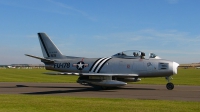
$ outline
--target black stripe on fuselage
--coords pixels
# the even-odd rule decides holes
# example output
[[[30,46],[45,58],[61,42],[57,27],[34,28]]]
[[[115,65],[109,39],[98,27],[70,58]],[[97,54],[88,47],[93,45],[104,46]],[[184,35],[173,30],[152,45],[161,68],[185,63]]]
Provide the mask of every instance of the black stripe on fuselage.
[[[38,35],[41,41],[46,53],[49,58],[50,56],[46,47],[43,40],[41,35],[40,34],[39,32]]]
[[[102,58],[100,58],[96,60],[91,67],[89,71],[91,71],[94,66],[97,62],[98,61]]]
[[[95,72],[98,67],[98,66],[107,58],[103,59],[98,63],[93,72]]]
[[[102,68],[105,64],[106,63],[111,59],[113,59],[111,58],[107,60],[102,64],[102,65],[97,72],[98,74],[100,72]]]

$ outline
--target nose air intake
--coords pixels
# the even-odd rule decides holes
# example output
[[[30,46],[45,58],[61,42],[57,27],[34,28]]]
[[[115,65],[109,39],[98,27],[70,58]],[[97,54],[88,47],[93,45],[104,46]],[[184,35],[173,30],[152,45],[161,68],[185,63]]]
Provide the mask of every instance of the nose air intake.
[[[173,74],[177,74],[177,71],[179,64],[175,62],[173,62]]]

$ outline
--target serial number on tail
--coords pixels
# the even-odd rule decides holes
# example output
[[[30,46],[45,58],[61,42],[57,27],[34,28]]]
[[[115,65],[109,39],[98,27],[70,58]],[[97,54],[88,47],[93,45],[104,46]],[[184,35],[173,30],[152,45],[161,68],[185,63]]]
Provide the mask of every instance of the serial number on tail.
[[[54,63],[54,68],[70,68],[70,63]]]

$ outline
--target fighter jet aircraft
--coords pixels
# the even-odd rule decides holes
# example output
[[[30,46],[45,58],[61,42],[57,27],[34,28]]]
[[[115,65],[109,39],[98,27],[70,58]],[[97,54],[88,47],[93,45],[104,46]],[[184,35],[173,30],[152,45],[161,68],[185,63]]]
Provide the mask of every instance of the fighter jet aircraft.
[[[179,64],[175,62],[162,59],[154,53],[150,53],[148,58],[145,58],[145,53],[137,50],[132,50],[124,51],[117,53],[110,57],[94,58],[79,57],[67,56],[63,55],[60,51],[48,36],[44,33],[38,33],[39,41],[41,46],[42,52],[44,57],[40,57],[26,54],[24,55],[34,58],[39,59],[45,64],[45,68],[48,70],[58,71],[59,74],[74,75],[78,75],[77,83],[79,83],[83,85],[96,86],[102,87],[103,89],[113,87],[123,86],[127,84],[127,82],[136,82],[142,80],[139,78],[150,77],[165,77],[169,83],[166,84],[166,88],[171,91],[174,87],[174,84],[170,82],[172,75],[177,74],[177,69]]]

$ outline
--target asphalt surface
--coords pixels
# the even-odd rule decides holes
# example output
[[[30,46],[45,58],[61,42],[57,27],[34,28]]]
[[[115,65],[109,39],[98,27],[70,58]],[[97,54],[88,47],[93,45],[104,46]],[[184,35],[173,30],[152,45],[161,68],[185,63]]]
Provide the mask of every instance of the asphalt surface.
[[[88,97],[109,98],[117,98],[138,99],[144,99],[165,100],[170,100],[191,101],[200,101],[200,86],[195,86],[175,85],[175,88],[172,90],[167,90],[165,86],[166,85],[154,85],[134,84],[129,84],[123,87],[107,90],[103,90],[99,88],[93,88],[89,86],[84,86],[79,84],[73,83],[25,83],[17,82],[19,83],[9,82],[1,82],[0,85],[0,94],[16,94],[37,95],[60,95],[67,96],[84,97]]]

